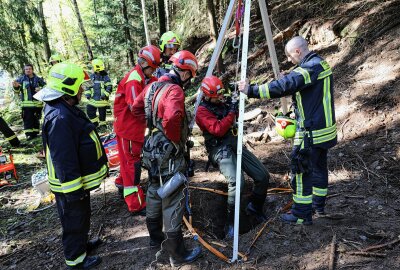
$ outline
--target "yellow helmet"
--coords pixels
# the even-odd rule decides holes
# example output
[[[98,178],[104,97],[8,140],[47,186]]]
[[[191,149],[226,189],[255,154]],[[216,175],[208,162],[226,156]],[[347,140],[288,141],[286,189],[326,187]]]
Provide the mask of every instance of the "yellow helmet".
[[[167,44],[171,44],[172,46],[174,45],[178,47],[178,49],[181,44],[180,38],[178,35],[171,31],[168,31],[163,34],[160,39],[159,44],[161,51],[164,52],[164,49]]]
[[[75,64],[71,63],[58,63],[52,67],[49,73],[48,82],[46,88],[57,91],[61,93],[70,95],[71,96],[76,96],[79,91],[81,85],[86,82],[90,82],[90,78],[88,73],[84,71],[81,67]]]
[[[276,116],[275,121],[275,129],[279,135],[286,139],[294,137],[296,132],[296,126],[297,122],[296,120],[286,116]]]
[[[103,71],[105,70],[105,66],[103,61],[99,59],[96,59],[92,60],[92,63],[94,72],[98,72]]]
[[[62,59],[60,55],[58,54],[53,54],[55,55],[51,55],[51,57],[49,59],[49,63],[53,65],[54,65],[63,61],[62,60]],[[53,62],[57,62],[57,63],[53,63]]]

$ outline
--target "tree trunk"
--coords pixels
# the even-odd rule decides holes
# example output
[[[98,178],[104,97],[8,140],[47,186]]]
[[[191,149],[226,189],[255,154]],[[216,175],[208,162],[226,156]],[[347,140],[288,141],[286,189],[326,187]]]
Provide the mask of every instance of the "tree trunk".
[[[72,0],[75,10],[76,15],[78,20],[79,26],[83,37],[87,48],[89,59],[90,61],[93,60],[93,53],[87,36],[83,23],[80,13],[78,5],[77,0]]]
[[[129,23],[127,7],[126,0],[122,0],[121,2],[122,6],[122,11],[124,19],[124,28],[126,43],[128,47],[128,55],[129,61],[131,66],[134,66],[135,61],[134,60],[134,54],[132,48],[132,42],[131,35],[129,27]]]
[[[164,33],[166,32],[166,16],[165,11],[164,0],[157,0],[158,4],[158,12],[159,24],[160,36]]]
[[[43,0],[40,0],[38,4],[38,8],[40,21],[43,33],[43,41],[45,52],[45,56],[47,62],[51,56],[51,52],[49,43],[48,34],[48,30],[47,28],[43,10]]]
[[[141,0],[142,7],[143,19],[145,33],[147,46],[148,45],[151,45],[151,42],[148,30],[147,22],[146,9],[145,1],[143,0]],[[75,1],[77,0],[73,0]]]
[[[207,11],[209,19],[210,25],[210,37],[212,38],[214,46],[216,44],[218,35],[217,23],[216,22],[215,10],[213,0],[207,0]],[[224,68],[223,65],[222,56],[220,55],[217,62],[217,69],[218,73],[222,73]]]
[[[169,31],[170,29],[170,23],[169,8],[169,0],[164,0],[165,15],[166,21],[166,31]]]

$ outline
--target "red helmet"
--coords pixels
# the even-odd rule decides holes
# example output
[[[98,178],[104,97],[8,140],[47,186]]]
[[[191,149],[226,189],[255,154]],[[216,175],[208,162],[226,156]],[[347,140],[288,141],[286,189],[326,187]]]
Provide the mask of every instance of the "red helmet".
[[[214,76],[208,76],[203,79],[201,85],[201,90],[203,91],[204,95],[211,98],[215,98],[220,96],[222,95],[224,91],[224,87],[221,80],[218,77]]]
[[[145,59],[150,67],[155,68],[156,68],[160,65],[161,59],[160,54],[161,56],[161,52],[156,46],[152,45],[150,45],[142,48],[140,50],[138,54],[139,57]]]
[[[176,67],[181,70],[189,70],[191,73],[192,77],[195,77],[198,67],[197,59],[196,58],[191,52],[184,50],[183,50],[173,54],[169,60],[174,65],[172,66]]]

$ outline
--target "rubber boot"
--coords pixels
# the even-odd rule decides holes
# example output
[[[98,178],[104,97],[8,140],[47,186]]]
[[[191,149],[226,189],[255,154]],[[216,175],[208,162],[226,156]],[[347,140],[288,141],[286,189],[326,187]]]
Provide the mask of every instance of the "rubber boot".
[[[86,269],[91,269],[100,264],[102,261],[101,257],[97,256],[86,256],[83,262],[75,266],[67,266],[67,269],[83,269],[88,270]]]
[[[160,248],[161,244],[164,240],[164,235],[162,231],[162,219],[160,218],[156,218],[154,219],[150,218],[146,218],[146,222],[150,237],[150,247],[153,248]]]
[[[261,223],[266,221],[268,219],[263,211],[263,209],[264,203],[266,199],[266,194],[260,195],[253,192],[251,196],[249,204],[247,206],[246,210],[247,214],[252,215],[256,218],[257,222]]]
[[[101,245],[103,242],[100,238],[96,237],[96,238],[89,240],[87,244],[87,249],[86,247],[87,252],[91,252],[92,251]]]
[[[182,232],[179,230],[178,232],[174,232],[166,233],[167,239],[163,245],[168,252],[170,256],[170,263],[172,267],[178,267],[184,264],[190,263],[194,261],[201,256],[201,247],[198,246],[191,250],[186,248],[184,244]]]
[[[296,225],[313,225],[312,218],[304,218],[296,217],[293,213],[289,212],[284,214],[283,213],[280,217],[280,219],[283,223],[287,224]]]
[[[228,240],[232,239],[234,235],[234,223],[235,207],[234,205],[228,204],[227,209],[227,218],[226,223],[224,229],[225,235],[225,239]]]

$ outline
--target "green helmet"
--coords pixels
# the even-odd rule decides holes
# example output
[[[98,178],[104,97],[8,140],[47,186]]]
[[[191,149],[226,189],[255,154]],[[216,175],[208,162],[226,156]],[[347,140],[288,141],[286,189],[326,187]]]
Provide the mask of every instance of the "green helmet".
[[[51,55],[51,57],[49,59],[49,63],[52,64],[54,64],[51,62],[58,62],[58,63],[62,62],[62,59],[60,55],[58,54],[53,54],[55,55]]]
[[[296,126],[297,122],[296,120],[286,116],[276,116],[275,121],[275,129],[279,135],[286,139],[294,137],[296,132]]]
[[[71,63],[58,63],[52,67],[49,73],[48,82],[46,87],[64,94],[67,94],[71,96],[76,96],[82,84],[86,82],[90,82],[90,78],[87,72],[86,72],[79,66],[75,64]]]
[[[98,72],[103,71],[105,70],[105,66],[103,61],[99,59],[96,59],[92,60],[92,63],[94,72]]]
[[[160,39],[159,44],[161,51],[164,52],[164,49],[167,44],[177,45],[179,47],[181,44],[180,38],[178,35],[171,31],[168,31],[163,34]]]

